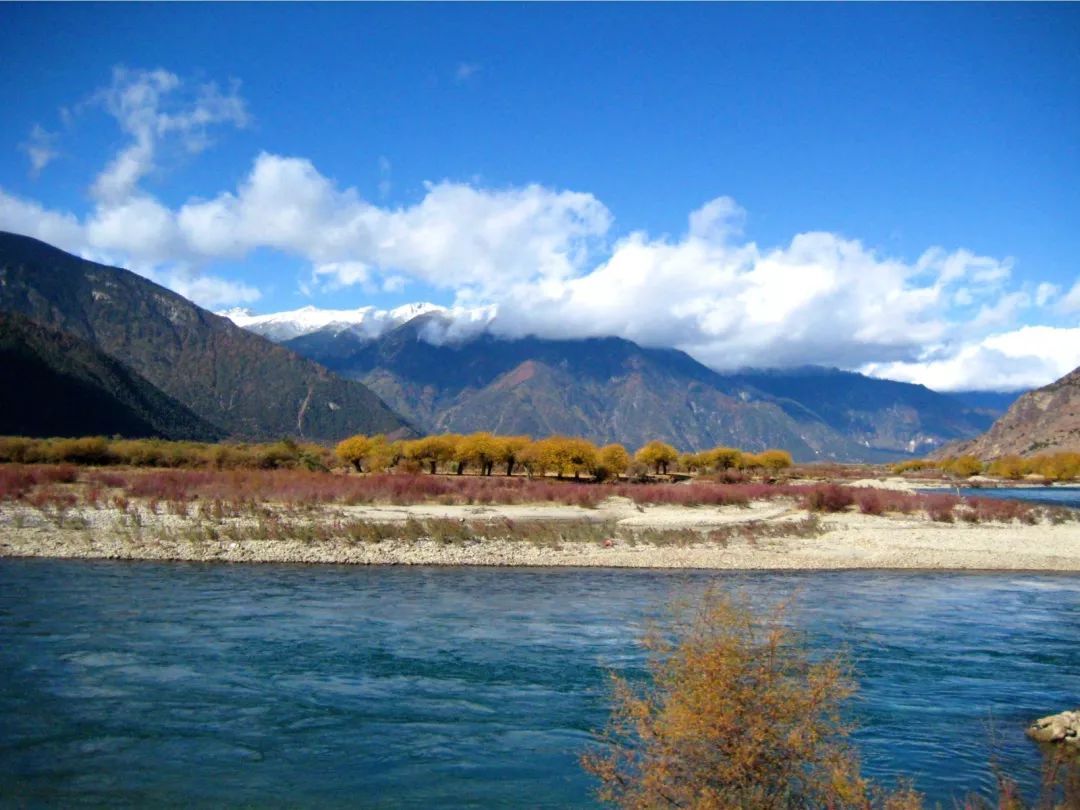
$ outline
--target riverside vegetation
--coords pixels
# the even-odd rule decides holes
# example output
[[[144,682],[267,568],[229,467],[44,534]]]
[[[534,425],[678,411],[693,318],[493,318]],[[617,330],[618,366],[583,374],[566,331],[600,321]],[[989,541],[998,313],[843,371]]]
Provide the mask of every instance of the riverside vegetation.
[[[313,548],[395,541],[464,547],[521,540],[538,547],[559,548],[561,543],[726,547],[730,543],[754,543],[780,537],[815,537],[823,531],[815,515],[853,513],[871,516],[924,516],[934,523],[1059,524],[1077,520],[1076,511],[1015,501],[905,491],[800,479],[822,471],[793,468],[785,454],[774,450],[755,455],[724,447],[691,456],[657,441],[648,443],[633,456],[618,444],[598,449],[582,439],[551,437],[537,441],[482,433],[465,437],[437,436],[406,442],[390,442],[381,437],[352,437],[332,451],[320,445],[285,441],[269,444],[208,444],[146,440],[0,438],[0,529],[58,531],[90,548],[94,533],[130,540],[126,554],[138,555],[148,542],[157,544],[156,556],[180,555],[246,541],[296,542]],[[732,507],[749,510],[746,518],[718,524],[616,526],[602,514],[534,512],[522,517],[462,515],[453,520],[437,515],[356,514],[358,505],[424,505],[485,507],[536,504],[595,510],[614,499],[645,507]],[[763,521],[750,507],[771,502],[782,505]],[[684,482],[657,481],[665,469]]]
[[[858,689],[850,663],[842,653],[815,660],[785,617],[785,604],[762,617],[721,591],[708,591],[699,606],[675,610],[669,624],[653,628],[642,640],[649,656],[649,678],[640,684],[612,674],[612,710],[608,726],[596,734],[598,745],[582,756],[582,766],[599,780],[598,798],[607,803],[637,810],[660,807],[695,808],[702,810],[829,808],[836,810],[923,810],[924,798],[908,783],[890,790],[862,776],[858,756],[849,739],[855,726],[846,717],[845,705]],[[956,800],[955,806],[964,810],[1066,810],[1080,806],[1080,761],[1063,749],[1046,748],[1040,794],[1029,803],[1009,776],[996,768],[997,794],[995,801],[973,794]]]

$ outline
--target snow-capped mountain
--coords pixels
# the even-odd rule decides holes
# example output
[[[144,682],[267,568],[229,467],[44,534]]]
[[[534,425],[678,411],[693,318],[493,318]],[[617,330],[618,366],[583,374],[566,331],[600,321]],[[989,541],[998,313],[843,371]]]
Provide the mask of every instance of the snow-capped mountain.
[[[243,307],[217,312],[239,326],[276,342],[280,342],[318,331],[340,332],[348,330],[364,338],[376,338],[388,330],[405,323],[420,315],[433,312],[448,313],[448,308],[425,302],[404,305],[390,310],[383,310],[370,306],[344,310],[322,309],[309,305],[296,310],[258,315]]]

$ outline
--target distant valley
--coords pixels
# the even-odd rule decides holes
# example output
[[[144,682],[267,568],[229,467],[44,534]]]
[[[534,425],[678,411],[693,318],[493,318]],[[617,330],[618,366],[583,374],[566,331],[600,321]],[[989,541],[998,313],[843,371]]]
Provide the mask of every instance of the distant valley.
[[[0,313],[10,313],[2,323],[8,396],[3,433],[97,433],[177,438],[266,440],[290,435],[329,443],[357,433],[407,436],[422,432],[492,432],[541,436],[560,433],[636,447],[657,438],[690,452],[724,444],[752,451],[783,447],[799,461],[878,462],[926,454],[952,442],[974,439],[988,429],[1016,395],[985,393],[941,394],[919,386],[818,367],[717,373],[679,350],[642,347],[617,337],[570,340],[496,337],[486,329],[485,312],[470,313],[470,329],[457,331],[442,307],[420,303],[389,311],[308,309],[262,316],[236,311],[219,316],[129,271],[85,261],[29,237],[0,233]],[[86,402],[85,408],[56,408],[56,402]]]
[[[343,376],[362,381],[405,418],[427,432],[492,430],[501,433],[583,435],[597,442],[617,441],[633,447],[657,437],[690,451],[725,444],[756,450],[782,446],[800,460],[883,461],[926,453],[948,442],[981,434],[1016,395],[943,395],[919,386],[823,368],[719,374],[677,350],[645,348],[615,337],[578,340],[502,339],[484,331],[464,339],[441,342],[431,337],[452,331],[446,315],[430,305],[399,309],[378,335],[369,309],[321,314],[312,308],[246,321],[252,330],[282,336],[286,346]]]

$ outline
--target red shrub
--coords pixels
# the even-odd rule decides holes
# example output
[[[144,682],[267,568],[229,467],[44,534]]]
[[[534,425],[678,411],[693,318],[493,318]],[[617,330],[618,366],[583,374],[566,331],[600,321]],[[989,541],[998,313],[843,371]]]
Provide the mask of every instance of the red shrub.
[[[873,515],[882,515],[885,511],[885,506],[884,501],[879,491],[873,488],[864,488],[859,490],[855,494],[855,501],[861,513]]]
[[[933,521],[951,523],[954,519],[954,508],[960,503],[960,499],[954,496],[945,494],[929,494],[922,497],[924,510]]]
[[[851,489],[834,484],[825,484],[806,488],[802,494],[803,507],[815,512],[837,512],[844,511],[856,501]]]
[[[21,465],[5,465],[0,467],[0,500],[21,500],[33,486],[35,482],[31,470]]]
[[[989,498],[973,498],[968,501],[979,521],[1009,522],[1016,520],[1032,523],[1037,519],[1037,512],[1031,505],[1020,501]]]

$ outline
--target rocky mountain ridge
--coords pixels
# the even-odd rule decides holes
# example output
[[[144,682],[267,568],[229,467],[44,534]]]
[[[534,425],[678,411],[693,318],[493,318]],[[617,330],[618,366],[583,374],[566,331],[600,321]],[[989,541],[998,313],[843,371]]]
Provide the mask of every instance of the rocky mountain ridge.
[[[922,453],[953,439],[978,435],[993,419],[921,386],[878,380],[839,370],[814,368],[721,375],[678,350],[644,348],[620,338],[593,338],[581,340],[503,339],[486,332],[465,340],[435,343],[426,338],[440,313],[427,313],[370,340],[350,330],[320,330],[286,341],[285,345],[347,377],[362,380],[402,415],[425,431],[471,432],[477,430],[536,435],[564,433],[637,446],[658,437],[689,451],[726,443],[752,450],[783,446],[801,460],[881,461]]]
[[[321,366],[201,308],[181,296],[127,270],[86,261],[30,237],[0,231],[0,311],[15,312],[44,327],[70,334],[118,361],[226,436],[266,441],[290,435],[329,442],[357,432],[411,433],[412,429],[362,384],[339,378]]]
[[[1017,399],[1003,416],[994,423],[986,433],[970,441],[953,445],[942,451],[951,455],[972,454],[984,459],[991,459],[1006,455],[1030,455],[1055,452],[1080,452],[1080,367],[1053,383],[1025,394]]]

